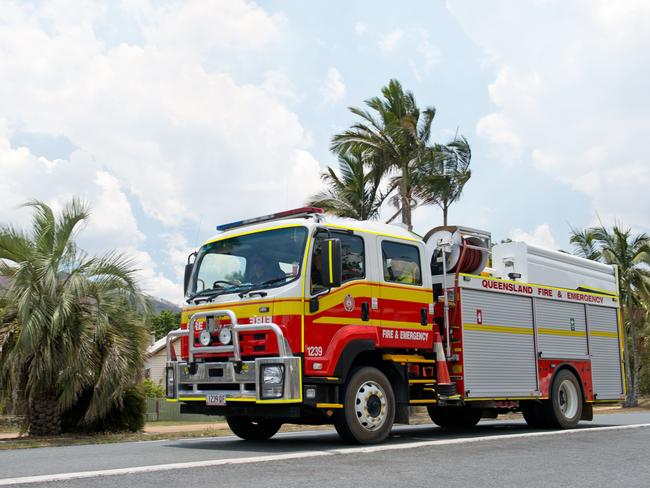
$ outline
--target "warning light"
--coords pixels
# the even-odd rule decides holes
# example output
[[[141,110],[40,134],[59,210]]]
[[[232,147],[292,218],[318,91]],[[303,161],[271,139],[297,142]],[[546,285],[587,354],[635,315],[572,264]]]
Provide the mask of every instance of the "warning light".
[[[267,215],[261,216],[220,225],[215,228],[219,231],[224,231],[235,228],[258,223],[292,217],[298,218],[310,216],[314,214],[321,214],[325,212],[322,208],[314,207],[303,207],[294,209]]]

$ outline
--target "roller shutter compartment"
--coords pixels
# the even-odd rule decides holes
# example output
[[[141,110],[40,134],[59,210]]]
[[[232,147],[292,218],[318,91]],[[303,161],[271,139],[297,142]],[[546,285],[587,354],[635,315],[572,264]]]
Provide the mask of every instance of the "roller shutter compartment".
[[[530,298],[476,290],[462,289],[461,296],[463,323],[463,344],[465,389],[469,391],[468,398],[501,398],[530,397],[537,388],[535,364],[532,306],[532,302]]]
[[[590,341],[592,360],[592,368],[593,388],[597,400],[612,399],[619,399],[623,393],[622,374],[622,365],[620,353],[619,330],[617,316],[617,309],[588,305],[588,310]]]

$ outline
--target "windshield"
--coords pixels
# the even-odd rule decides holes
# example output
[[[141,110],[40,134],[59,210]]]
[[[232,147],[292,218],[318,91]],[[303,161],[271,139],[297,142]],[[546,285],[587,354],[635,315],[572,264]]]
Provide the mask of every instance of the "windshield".
[[[198,254],[189,293],[191,297],[199,293],[203,296],[210,296],[227,292],[231,293],[256,289],[265,289],[281,286],[295,279],[300,275],[307,234],[307,229],[303,227],[286,228],[259,232],[217,241],[203,246]]]

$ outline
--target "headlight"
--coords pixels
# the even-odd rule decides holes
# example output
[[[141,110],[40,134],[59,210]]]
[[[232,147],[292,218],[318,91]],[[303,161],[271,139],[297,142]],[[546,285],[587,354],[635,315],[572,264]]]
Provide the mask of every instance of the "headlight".
[[[199,339],[200,344],[203,346],[207,346],[210,344],[211,340],[211,335],[209,330],[207,329],[203,329],[200,334]]]
[[[283,365],[272,365],[263,367],[263,375],[262,380],[263,384],[281,384],[283,381]]]
[[[280,398],[283,396],[284,382],[284,365],[263,365],[261,375],[261,398],[266,399]]]
[[[231,329],[226,327],[222,327],[219,332],[219,340],[222,344],[226,345],[229,344],[232,338]]]

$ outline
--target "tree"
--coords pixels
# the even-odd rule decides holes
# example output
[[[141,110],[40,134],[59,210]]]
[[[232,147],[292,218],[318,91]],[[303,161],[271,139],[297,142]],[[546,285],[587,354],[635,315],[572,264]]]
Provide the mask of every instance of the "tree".
[[[439,206],[443,212],[443,222],[446,227],[448,223],[448,215],[449,207],[460,198],[464,186],[471,177],[471,171],[469,167],[471,159],[471,149],[466,139],[461,136],[455,138],[452,142],[446,145],[437,144],[430,148],[426,149],[418,160],[413,172],[413,183],[415,190],[415,194],[422,204],[433,204]]]
[[[644,307],[650,294],[650,272],[647,267],[650,263],[650,238],[645,234],[632,235],[631,229],[621,229],[617,224],[610,230],[602,225],[598,227],[589,228],[582,231],[572,230],[570,239],[576,249],[576,254],[610,264],[614,265],[618,268],[619,290],[622,308],[621,314],[630,338],[632,354],[628,353],[629,347],[625,340],[626,372],[628,391],[627,406],[637,406],[639,391],[639,373],[640,369],[638,332],[644,321]]]
[[[440,205],[446,218],[449,206],[459,198],[464,185],[471,175],[468,169],[471,153],[466,139],[460,135],[447,145],[430,144],[431,128],[436,112],[432,105],[420,110],[412,93],[404,90],[399,82],[393,79],[381,89],[382,97],[374,97],[364,102],[370,111],[352,107],[349,110],[361,120],[332,138],[331,149],[336,152],[360,151],[364,160],[370,163],[377,178],[396,172],[389,186],[387,195],[397,188],[398,194],[390,201],[400,209],[388,222],[401,213],[403,223],[412,229],[412,211],[419,203]]]
[[[338,154],[339,171],[340,176],[329,166],[320,178],[329,186],[326,190],[315,195],[309,200],[308,205],[319,207],[340,217],[345,217],[360,220],[370,220],[378,218],[380,207],[387,196],[380,191],[382,172],[371,169],[367,172],[362,151],[357,148]]]
[[[371,162],[376,173],[382,176],[392,169],[399,171],[399,178],[393,187],[399,187],[399,200],[402,222],[412,228],[412,210],[414,203],[411,172],[421,152],[426,148],[431,132],[431,125],[436,113],[434,107],[427,107],[421,111],[417,106],[414,95],[409,91],[405,91],[397,80],[392,79],[381,91],[383,97],[374,97],[364,102],[371,111],[351,107],[350,111],[361,119],[349,129],[335,135],[332,140],[331,149],[336,152],[360,151],[365,159]]]
[[[590,260],[600,261],[602,256],[599,247],[598,242],[594,234],[593,229],[585,229],[581,231],[577,229],[571,229],[570,241],[574,246],[575,254]]]
[[[169,310],[163,310],[157,315],[151,315],[149,319],[150,323],[150,331],[154,334],[155,340],[165,337],[169,332],[180,328],[181,324],[181,316],[180,312],[176,312]]]
[[[0,226],[0,276],[8,278],[9,286],[0,299],[0,401],[6,400],[14,405],[14,410],[25,413],[23,430],[28,428],[31,435],[52,435],[60,433],[62,416],[73,409],[83,397],[84,410],[81,423],[97,422],[111,411],[119,411],[125,394],[137,381],[141,373],[148,334],[140,311],[146,310],[147,304],[136,283],[133,262],[126,256],[113,252],[97,257],[88,256],[77,247],[75,240],[81,224],[89,217],[89,209],[77,199],[72,199],[57,216],[47,204],[35,201],[25,204],[33,210],[32,230],[28,233],[8,225]]]

